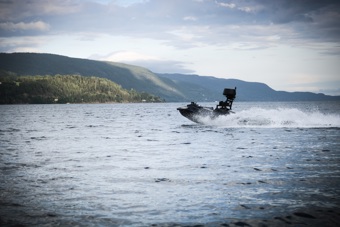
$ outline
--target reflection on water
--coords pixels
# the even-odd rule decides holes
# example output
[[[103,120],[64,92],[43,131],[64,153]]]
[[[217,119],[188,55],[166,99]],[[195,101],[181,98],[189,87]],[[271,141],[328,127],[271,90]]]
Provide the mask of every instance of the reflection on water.
[[[0,143],[1,195],[0,224],[22,223],[28,225],[116,225],[148,225],[166,223],[193,224],[236,223],[234,219],[262,221],[270,219],[281,223],[299,221],[320,215],[307,211],[315,209],[337,212],[339,206],[340,152],[339,116],[335,112],[305,111],[296,103],[294,108],[267,103],[259,103],[246,114],[248,106],[241,102],[231,122],[226,118],[208,125],[198,125],[190,122],[175,111],[178,104],[126,104],[104,105],[29,105],[1,106]],[[235,123],[237,118],[247,122]],[[292,215],[292,219],[286,218],[287,214]]]

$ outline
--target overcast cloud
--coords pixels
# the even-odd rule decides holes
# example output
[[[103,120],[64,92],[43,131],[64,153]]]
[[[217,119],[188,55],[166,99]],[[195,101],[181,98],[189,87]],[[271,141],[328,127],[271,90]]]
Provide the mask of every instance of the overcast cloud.
[[[277,90],[324,92],[328,94],[339,94],[340,80],[340,4],[338,0],[180,0],[118,0],[114,1],[104,0],[0,0],[0,52],[16,52],[20,51],[53,53],[76,57],[131,63],[146,67],[155,72],[164,72],[192,73],[227,78],[237,78],[242,80],[263,82]]]

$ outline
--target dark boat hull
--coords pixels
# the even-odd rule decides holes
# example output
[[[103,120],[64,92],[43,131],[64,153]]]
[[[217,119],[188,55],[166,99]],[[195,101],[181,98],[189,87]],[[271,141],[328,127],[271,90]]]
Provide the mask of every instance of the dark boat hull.
[[[225,88],[222,95],[226,96],[226,100],[224,101],[220,101],[216,107],[215,109],[211,107],[204,107],[199,105],[194,102],[192,102],[186,106],[177,108],[178,111],[185,117],[194,122],[199,123],[203,123],[202,121],[202,117],[209,117],[212,119],[222,115],[227,115],[231,113],[232,105],[234,100],[236,96],[236,86],[235,89]]]
[[[207,117],[213,119],[221,115],[227,115],[231,113],[232,112],[228,109],[214,109],[211,107],[206,107],[200,106],[195,103],[191,103],[186,106],[177,108],[177,109],[181,114],[182,115],[188,119],[196,123],[202,123],[201,119]]]

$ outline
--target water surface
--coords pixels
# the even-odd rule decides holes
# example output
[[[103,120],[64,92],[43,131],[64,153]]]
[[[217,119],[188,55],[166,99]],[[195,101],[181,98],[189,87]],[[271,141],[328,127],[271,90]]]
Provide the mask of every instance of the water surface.
[[[156,104],[107,104],[75,105],[22,105],[0,106],[1,119],[0,126],[0,218],[0,224],[10,225],[16,223],[30,226],[55,225],[107,226],[130,225],[141,226],[178,224],[183,225],[201,224],[214,226],[224,223],[231,224],[238,220],[277,220],[283,224],[287,221],[294,223],[295,218],[307,218],[297,215],[288,220],[287,215],[296,214],[316,215],[305,210],[319,210],[335,214],[339,210],[340,180],[340,104],[335,102],[323,103],[250,103],[234,102],[235,114],[213,120],[204,119],[205,125],[194,124],[180,115],[175,109],[183,104],[176,103]],[[330,225],[339,223],[335,220]]]

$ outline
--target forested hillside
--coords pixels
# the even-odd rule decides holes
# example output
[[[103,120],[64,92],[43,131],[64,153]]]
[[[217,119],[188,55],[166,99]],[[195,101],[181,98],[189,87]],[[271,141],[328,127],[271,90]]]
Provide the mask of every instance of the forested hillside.
[[[89,77],[93,76],[108,79],[122,86],[122,88],[129,90],[133,89],[139,92],[146,92],[163,98],[167,100],[177,100],[183,98],[173,85],[173,81],[159,77],[149,70],[145,68],[137,66],[113,62],[98,61],[87,59],[74,58],[52,54],[32,53],[0,53],[0,70],[16,73],[18,75],[27,76],[38,75],[80,75],[85,77]]]
[[[227,87],[232,88],[237,87],[237,101],[315,101],[340,100],[340,96],[332,96],[307,92],[293,92],[277,91],[265,84],[260,82],[249,82],[230,78],[228,79],[205,76],[181,74],[157,74],[145,68],[137,66],[113,62],[109,62],[75,58],[51,54],[27,53],[0,53],[0,72],[11,72],[19,76],[50,75],[59,75],[63,76],[72,75],[79,75],[83,77],[97,77],[107,79],[105,83],[114,82],[130,92],[139,92],[144,94],[148,93],[159,97],[165,101],[169,102],[206,101],[216,101],[223,100],[224,96],[222,95],[223,89]],[[108,93],[102,92],[99,94],[88,88],[82,90],[77,88],[78,92],[72,91],[73,100],[70,100],[70,96],[63,95],[69,99],[66,101],[59,97],[60,102],[99,102],[126,102],[129,100],[137,101],[141,99],[135,96],[128,98],[122,95],[112,96]],[[30,100],[25,99],[25,92],[22,92],[23,87],[14,87],[19,90],[21,95],[13,93],[15,99],[24,102],[32,101],[37,102],[47,102],[50,98],[60,94],[61,86],[69,87],[68,82],[64,82],[58,89],[54,88],[57,92],[51,94],[47,90],[43,92],[45,97],[41,97],[36,95]],[[41,86],[42,81],[34,80],[30,82],[30,86]],[[141,98],[149,101],[154,99],[160,100],[155,98]],[[77,85],[78,81],[75,81],[74,88],[83,85]],[[7,93],[6,100],[9,100],[9,93]],[[23,83],[14,83],[23,85]],[[92,80],[92,84],[96,83]]]
[[[161,102],[162,100],[155,96],[145,93],[140,93],[132,89],[128,90],[124,89],[119,85],[105,78],[91,77],[85,77],[78,75],[66,75],[44,76],[17,76],[14,74],[1,72],[0,79],[0,104],[22,104],[27,103],[31,104],[54,103],[97,103],[120,102]]]

